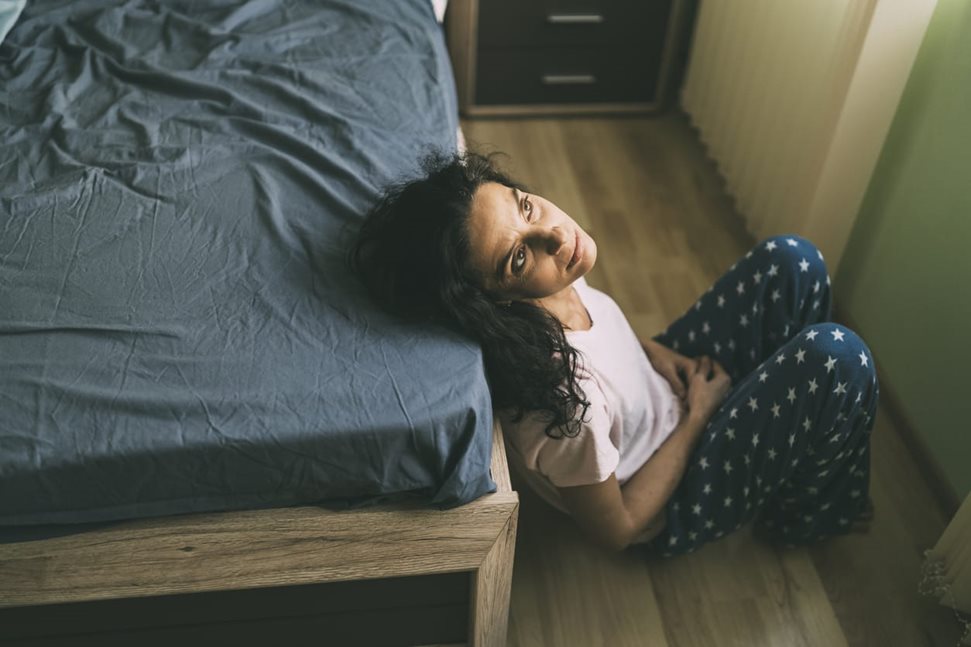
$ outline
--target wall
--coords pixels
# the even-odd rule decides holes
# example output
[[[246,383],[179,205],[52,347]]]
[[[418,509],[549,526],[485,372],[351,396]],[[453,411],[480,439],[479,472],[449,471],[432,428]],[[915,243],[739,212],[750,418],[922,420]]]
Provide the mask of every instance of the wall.
[[[971,185],[971,3],[967,0],[939,0],[862,204],[834,283],[836,309],[854,323],[873,351],[876,362],[900,400],[906,416],[928,446],[960,498],[971,492]]]

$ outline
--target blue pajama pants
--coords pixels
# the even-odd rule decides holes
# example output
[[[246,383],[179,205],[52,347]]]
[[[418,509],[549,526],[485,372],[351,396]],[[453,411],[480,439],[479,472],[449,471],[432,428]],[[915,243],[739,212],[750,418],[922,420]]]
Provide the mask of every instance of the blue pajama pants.
[[[831,282],[821,252],[807,239],[792,235],[765,239],[738,261],[688,311],[653,339],[688,357],[708,355],[719,361],[733,379],[731,390],[706,427],[689,460],[687,471],[666,506],[667,528],[647,545],[651,552],[668,556],[690,552],[754,520],[766,535],[784,544],[801,544],[848,532],[867,502],[869,485],[870,437],[880,393],[873,358],[863,339],[846,327],[831,322]]]

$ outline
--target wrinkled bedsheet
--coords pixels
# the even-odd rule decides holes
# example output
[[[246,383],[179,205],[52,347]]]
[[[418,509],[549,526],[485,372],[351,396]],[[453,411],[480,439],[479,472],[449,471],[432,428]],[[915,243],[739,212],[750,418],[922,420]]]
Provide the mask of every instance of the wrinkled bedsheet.
[[[0,48],[0,525],[58,524],[326,501],[346,505],[417,495],[440,507],[453,507],[496,489],[489,473],[492,414],[479,348],[445,329],[406,326],[381,313],[343,263],[350,236],[383,185],[413,171],[417,157],[433,148],[454,150],[457,121],[455,92],[441,32],[427,0],[258,0],[152,1],[32,0]]]

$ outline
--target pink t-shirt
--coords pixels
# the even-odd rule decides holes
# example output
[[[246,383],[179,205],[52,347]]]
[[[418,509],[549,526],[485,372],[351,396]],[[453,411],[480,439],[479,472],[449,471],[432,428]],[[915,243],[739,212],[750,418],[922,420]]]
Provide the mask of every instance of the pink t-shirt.
[[[500,415],[507,441],[510,463],[538,494],[562,511],[566,509],[556,488],[603,482],[614,472],[622,485],[643,465],[675,428],[680,418],[680,404],[666,379],[655,370],[648,360],[634,332],[618,306],[608,295],[591,287],[581,278],[574,285],[594,324],[588,331],[567,331],[567,339],[581,354],[580,384],[590,405],[577,437],[549,438],[540,414],[528,414],[518,423],[513,423],[508,413]]]

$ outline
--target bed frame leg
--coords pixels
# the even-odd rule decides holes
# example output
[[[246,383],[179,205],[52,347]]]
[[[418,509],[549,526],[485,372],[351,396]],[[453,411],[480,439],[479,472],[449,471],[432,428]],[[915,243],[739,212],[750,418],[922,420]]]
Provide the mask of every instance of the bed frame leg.
[[[495,543],[473,575],[471,584],[473,605],[471,611],[469,646],[474,647],[505,647],[507,643],[507,635],[516,533],[519,507],[517,502],[506,524],[497,537]]]

